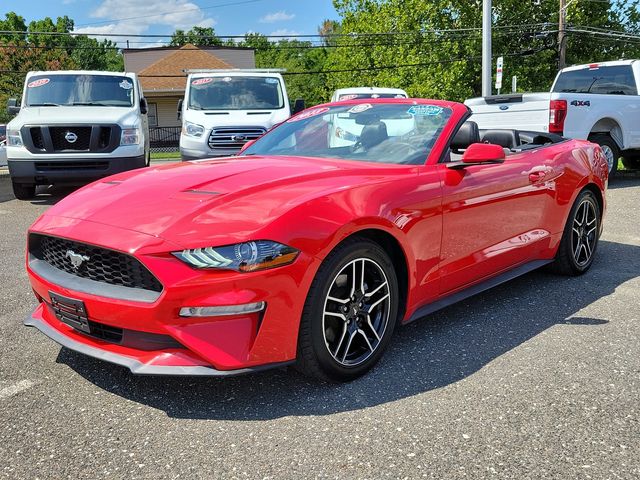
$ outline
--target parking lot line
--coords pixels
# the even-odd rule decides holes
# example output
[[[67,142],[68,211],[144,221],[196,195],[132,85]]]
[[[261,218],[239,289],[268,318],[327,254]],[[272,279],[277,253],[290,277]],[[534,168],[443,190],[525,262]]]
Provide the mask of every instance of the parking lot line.
[[[22,380],[8,387],[1,389],[0,392],[0,400],[3,400],[15,395],[30,388],[36,384],[30,380]]]

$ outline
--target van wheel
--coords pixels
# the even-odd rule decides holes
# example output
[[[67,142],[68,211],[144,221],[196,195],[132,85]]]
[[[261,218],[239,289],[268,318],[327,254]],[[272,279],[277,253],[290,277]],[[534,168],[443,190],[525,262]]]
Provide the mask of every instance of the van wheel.
[[[28,200],[32,199],[35,195],[36,186],[29,184],[21,184],[12,182],[12,184],[14,195],[18,200]]]
[[[610,135],[601,133],[597,134],[593,134],[589,136],[589,141],[598,144],[601,148],[606,158],[609,168],[609,174],[612,178],[616,173],[618,168],[618,160],[620,156],[620,151],[615,141],[611,137]]]

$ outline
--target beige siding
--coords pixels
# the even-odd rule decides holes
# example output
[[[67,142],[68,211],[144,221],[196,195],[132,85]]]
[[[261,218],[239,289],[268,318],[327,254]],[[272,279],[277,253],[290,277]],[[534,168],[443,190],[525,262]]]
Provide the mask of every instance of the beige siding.
[[[158,126],[162,127],[171,126],[180,126],[181,124],[177,117],[177,104],[180,97],[147,97],[147,100],[150,104],[153,103],[157,105]]]

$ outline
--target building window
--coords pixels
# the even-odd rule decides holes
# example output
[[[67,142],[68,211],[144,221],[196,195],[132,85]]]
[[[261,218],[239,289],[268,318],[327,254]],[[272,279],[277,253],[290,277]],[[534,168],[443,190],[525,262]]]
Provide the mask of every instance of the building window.
[[[158,126],[157,115],[157,104],[155,103],[149,103],[148,106],[148,114],[147,112],[149,126],[154,127]]]

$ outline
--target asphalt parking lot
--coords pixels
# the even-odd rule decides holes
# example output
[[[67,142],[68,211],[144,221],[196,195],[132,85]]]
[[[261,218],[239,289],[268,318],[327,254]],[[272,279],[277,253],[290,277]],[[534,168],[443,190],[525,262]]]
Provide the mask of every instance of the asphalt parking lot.
[[[43,190],[34,202],[15,201],[6,175],[0,179],[0,478],[35,478],[371,478],[640,479],[640,189],[640,177],[612,180],[604,234],[591,272],[579,278],[565,278],[538,271],[470,299],[401,329],[380,364],[368,376],[346,385],[316,384],[287,369],[225,379],[135,377],[123,368],[93,360],[62,348],[20,322],[36,305],[23,268],[25,232],[32,221],[69,190]]]

